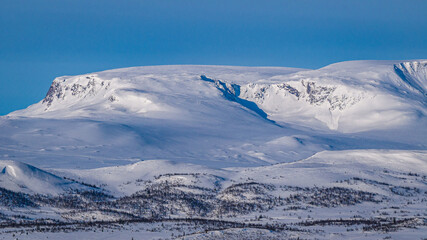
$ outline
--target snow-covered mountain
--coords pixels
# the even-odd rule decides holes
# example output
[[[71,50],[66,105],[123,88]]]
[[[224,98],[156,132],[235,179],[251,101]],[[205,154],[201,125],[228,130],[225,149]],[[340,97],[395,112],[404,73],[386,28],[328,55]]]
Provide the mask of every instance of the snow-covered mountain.
[[[209,114],[215,108],[225,106],[203,106],[204,102],[223,104],[218,98],[221,93],[228,100],[235,102],[265,118],[286,124],[292,123],[313,128],[320,128],[324,127],[341,132],[356,132],[401,126],[417,120],[425,114],[427,61],[422,60],[407,62],[375,61],[362,61],[337,63],[317,70],[307,70],[283,68],[257,68],[194,66],[175,66],[141,67],[114,70],[72,77],[60,77],[54,80],[46,96],[41,102],[21,111],[14,112],[9,116],[37,116],[49,118],[80,117],[93,117],[101,113],[117,114],[122,113],[152,118],[169,119],[189,119],[200,118],[200,114]]]
[[[8,159],[22,161],[42,167],[73,167],[88,168],[128,164],[139,160],[162,159],[206,165],[211,167],[256,166],[302,159],[322,150],[364,149],[369,148],[404,149],[426,149],[426,114],[425,75],[427,60],[413,61],[361,61],[337,63],[317,70],[257,67],[199,66],[165,66],[129,68],[55,79],[46,96],[42,101],[23,110],[17,111],[1,118],[0,153]]]
[[[255,231],[274,230],[270,237],[310,237],[355,236],[362,231],[373,231],[371,237],[381,236],[384,226],[395,231],[398,236],[412,227],[414,236],[422,236],[426,229],[425,213],[427,164],[427,60],[405,61],[357,61],[337,63],[315,70],[274,67],[194,66],[159,66],[118,69],[75,76],[65,76],[54,79],[44,99],[26,109],[13,112],[0,118],[0,225],[10,227],[14,224],[66,224],[132,221],[152,227],[160,221],[186,222],[185,231],[194,233],[194,238],[211,239],[206,231],[218,236],[246,236],[247,232],[235,229],[249,228]],[[152,237],[171,237],[177,226],[171,223],[167,236],[157,235]],[[338,228],[318,229],[326,224]],[[200,225],[200,218],[211,221]],[[217,232],[220,225],[228,232]]]

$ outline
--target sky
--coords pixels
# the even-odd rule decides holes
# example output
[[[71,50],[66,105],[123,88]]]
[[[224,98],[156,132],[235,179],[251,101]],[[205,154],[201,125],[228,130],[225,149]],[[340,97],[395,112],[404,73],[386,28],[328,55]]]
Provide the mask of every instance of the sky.
[[[226,0],[193,0],[114,1],[110,0],[2,0],[0,6],[0,115],[24,108],[43,99],[53,79],[59,76],[81,74],[122,67],[154,65],[185,64],[298,67],[315,69],[339,61],[377,59],[382,60],[413,59],[427,58],[427,0],[384,1],[368,0],[309,1],[305,0],[280,1],[270,0]]]

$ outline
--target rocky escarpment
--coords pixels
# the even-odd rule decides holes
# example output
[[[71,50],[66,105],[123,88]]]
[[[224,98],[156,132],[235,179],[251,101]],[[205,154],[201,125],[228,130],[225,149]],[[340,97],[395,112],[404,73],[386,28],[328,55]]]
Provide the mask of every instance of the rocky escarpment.
[[[224,97],[229,100],[234,101],[251,110],[260,116],[274,123],[276,120],[283,121],[286,117],[288,121],[295,112],[304,109],[315,119],[327,124],[330,129],[337,129],[339,116],[341,112],[351,107],[361,101],[368,93],[356,88],[350,88],[340,84],[324,84],[313,81],[309,79],[303,79],[299,81],[289,81],[281,83],[252,83],[241,85],[224,82],[226,81],[210,78],[202,75],[200,79],[213,83],[216,88],[221,91]]]
[[[61,100],[65,100],[68,98],[85,98],[89,96],[93,96],[100,92],[100,90],[108,90],[111,83],[100,79],[95,75],[90,75],[88,76],[83,76],[79,77],[78,81],[72,81],[70,84],[65,77],[61,77],[54,80],[47,93],[44,99],[42,100],[42,104],[45,104],[47,109],[51,106],[54,101]]]
[[[275,84],[247,84],[241,94],[247,99],[252,99],[256,102],[261,105],[268,102],[268,98],[277,97],[281,98],[284,105],[287,97],[290,100],[302,101],[312,106],[320,106],[324,105],[328,107],[328,109],[332,111],[337,109],[342,110],[355,104],[361,100],[363,93],[356,90],[350,93],[344,93],[339,89],[343,87],[339,85],[324,85],[308,80],[302,80],[298,82],[294,82]]]

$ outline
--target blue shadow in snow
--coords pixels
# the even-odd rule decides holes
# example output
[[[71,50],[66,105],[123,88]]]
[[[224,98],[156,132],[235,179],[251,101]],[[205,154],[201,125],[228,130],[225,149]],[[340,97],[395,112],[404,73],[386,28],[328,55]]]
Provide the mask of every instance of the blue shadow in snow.
[[[240,86],[235,84],[231,84],[228,86],[223,82],[219,80],[215,80],[207,77],[204,75],[200,75],[201,80],[215,84],[216,88],[222,92],[224,97],[229,100],[232,101],[236,102],[248,109],[252,111],[264,119],[272,123],[277,126],[281,127],[283,126],[278,125],[275,121],[268,119],[268,115],[253,102],[238,97],[240,94]]]

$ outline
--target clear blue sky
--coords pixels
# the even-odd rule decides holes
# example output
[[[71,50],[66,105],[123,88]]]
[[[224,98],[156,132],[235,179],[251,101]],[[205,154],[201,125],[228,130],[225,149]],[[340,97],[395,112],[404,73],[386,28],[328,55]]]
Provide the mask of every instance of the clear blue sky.
[[[237,1],[227,0],[168,1],[156,0],[151,1],[71,0],[48,0],[44,1],[24,0],[2,0],[0,6],[0,116],[42,100],[55,76],[80,74],[114,68],[147,65],[182,64],[205,64],[317,68],[339,61],[366,59],[406,59],[427,58],[427,0],[378,1],[370,0],[307,1],[303,0],[283,1],[266,0],[256,1],[247,0]]]

